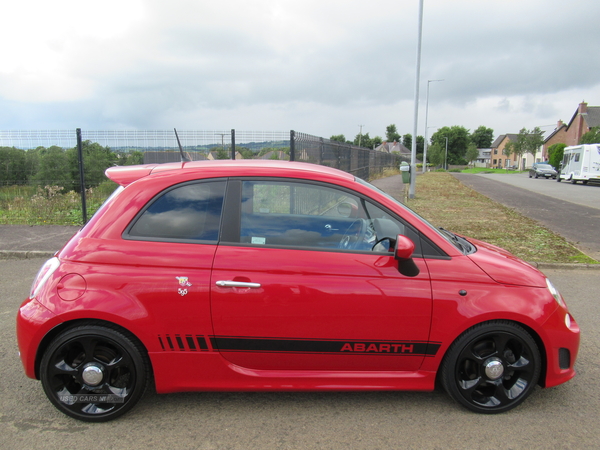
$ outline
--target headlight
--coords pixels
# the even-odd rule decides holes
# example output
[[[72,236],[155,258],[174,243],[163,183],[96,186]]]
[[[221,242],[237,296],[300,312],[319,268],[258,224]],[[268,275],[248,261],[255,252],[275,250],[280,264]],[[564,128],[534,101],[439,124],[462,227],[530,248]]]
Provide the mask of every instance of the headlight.
[[[58,258],[54,257],[46,261],[46,262],[39,271],[35,278],[31,288],[30,294],[30,298],[33,299],[35,298],[43,286],[53,273],[60,265]]]
[[[566,308],[566,304],[562,296],[556,287],[552,284],[548,278],[546,278],[547,288],[548,286],[549,291],[559,305]]]

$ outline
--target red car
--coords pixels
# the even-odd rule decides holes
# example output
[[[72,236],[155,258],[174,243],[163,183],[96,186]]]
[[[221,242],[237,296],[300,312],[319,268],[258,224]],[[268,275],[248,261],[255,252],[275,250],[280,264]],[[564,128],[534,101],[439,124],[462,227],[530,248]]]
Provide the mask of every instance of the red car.
[[[106,175],[120,185],[90,221],[39,272],[17,318],[19,350],[27,376],[41,380],[46,395],[59,410],[82,421],[107,421],[133,408],[152,378],[157,392],[233,390],[339,391],[362,390],[433,390],[437,380],[455,400],[474,412],[493,413],[505,412],[521,403],[537,385],[552,387],[573,378],[580,331],[560,294],[542,273],[500,248],[438,229],[378,189],[348,173],[317,165],[274,161],[206,161],[109,168]]]

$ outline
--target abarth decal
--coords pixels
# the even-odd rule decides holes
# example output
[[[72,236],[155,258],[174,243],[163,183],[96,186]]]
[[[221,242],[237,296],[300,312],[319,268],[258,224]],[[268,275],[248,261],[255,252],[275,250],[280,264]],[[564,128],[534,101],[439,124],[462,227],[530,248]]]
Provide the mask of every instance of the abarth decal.
[[[212,347],[222,352],[270,352],[293,353],[313,353],[367,355],[416,356],[435,356],[441,345],[439,342],[413,341],[344,341],[322,340],[280,339],[246,337],[210,336]]]

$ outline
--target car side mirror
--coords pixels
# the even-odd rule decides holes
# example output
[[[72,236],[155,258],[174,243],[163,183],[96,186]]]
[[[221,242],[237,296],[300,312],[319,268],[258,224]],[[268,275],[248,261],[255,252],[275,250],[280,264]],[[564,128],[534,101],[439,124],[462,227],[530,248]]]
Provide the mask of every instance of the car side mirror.
[[[394,252],[394,256],[398,263],[398,269],[401,274],[411,278],[419,275],[420,271],[412,257],[416,245],[407,237],[403,235],[398,235],[396,241]]]

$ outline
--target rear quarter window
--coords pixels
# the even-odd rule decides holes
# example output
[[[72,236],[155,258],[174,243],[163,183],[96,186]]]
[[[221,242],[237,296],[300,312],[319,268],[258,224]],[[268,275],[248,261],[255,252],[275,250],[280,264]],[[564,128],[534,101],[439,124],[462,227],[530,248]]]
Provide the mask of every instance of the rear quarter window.
[[[218,241],[226,181],[216,181],[188,183],[170,188],[156,196],[136,217],[126,232],[124,237],[135,240]]]

